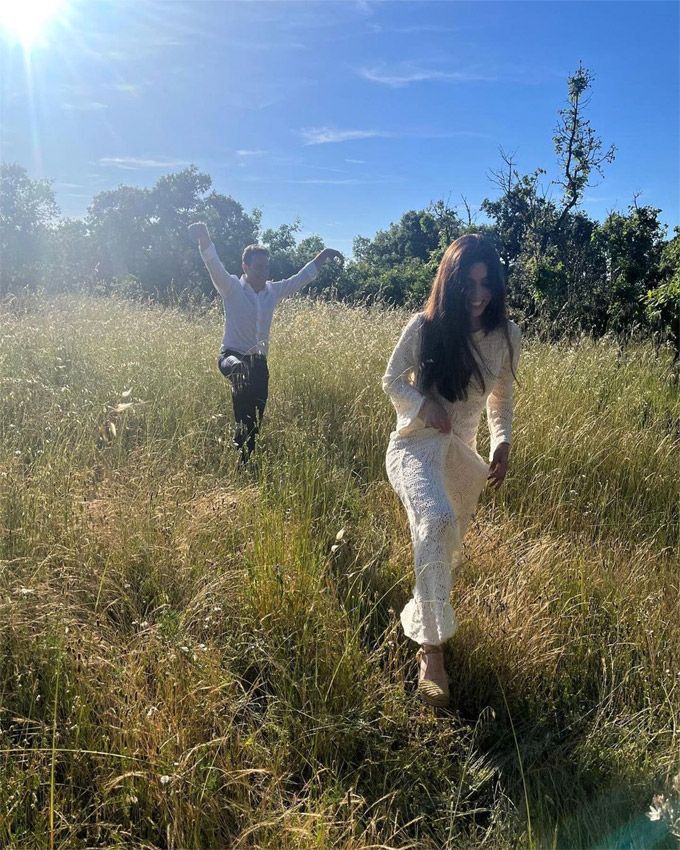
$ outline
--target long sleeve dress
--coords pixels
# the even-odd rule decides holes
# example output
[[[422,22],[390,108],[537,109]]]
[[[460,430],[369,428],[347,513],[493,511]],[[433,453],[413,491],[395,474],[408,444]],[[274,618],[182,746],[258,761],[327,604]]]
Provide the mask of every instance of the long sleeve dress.
[[[511,357],[503,330],[473,332],[472,337],[476,356],[484,378],[484,390],[473,375],[468,386],[466,401],[449,402],[433,388],[427,393],[446,410],[451,422],[451,433],[445,434],[426,425],[418,414],[426,397],[418,383],[423,316],[418,312],[406,325],[389,361],[382,383],[397,412],[396,429],[391,433],[386,456],[387,477],[406,509],[412,538],[415,572],[413,595],[401,613],[401,621],[406,635],[420,644],[440,645],[454,634],[457,624],[449,598],[452,585],[452,569],[459,557],[464,536],[489,473],[489,466],[476,451],[476,437],[481,415],[485,407],[491,440],[491,458],[498,444],[511,442],[513,399],[513,372],[517,367],[522,333],[514,322],[508,322],[512,353]]]

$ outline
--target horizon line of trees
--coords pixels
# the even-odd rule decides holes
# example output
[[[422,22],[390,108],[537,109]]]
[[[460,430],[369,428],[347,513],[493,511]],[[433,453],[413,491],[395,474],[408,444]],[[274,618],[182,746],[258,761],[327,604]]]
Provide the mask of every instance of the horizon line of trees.
[[[660,208],[640,204],[635,196],[626,212],[612,212],[600,223],[579,209],[585,191],[615,157],[614,145],[605,147],[585,117],[593,75],[581,65],[567,81],[567,103],[559,112],[553,138],[559,176],[546,187],[542,185],[546,171],[540,167],[528,174],[520,174],[513,155],[501,150],[501,167],[489,176],[498,193],[479,205],[488,222],[479,225],[465,197],[463,215],[446,200],[433,201],[426,209],[406,211],[396,223],[370,237],[355,237],[352,258],[343,269],[326,267],[308,290],[316,296],[344,300],[418,306],[424,302],[445,247],[466,231],[484,232],[496,245],[507,276],[509,310],[514,319],[551,337],[584,332],[592,334],[645,332],[672,343],[677,358],[680,352],[680,227],[670,238],[659,220]],[[269,247],[273,277],[289,276],[326,246],[318,235],[298,239],[300,220],[262,230],[260,209],[247,212],[236,199],[213,190],[211,177],[192,166],[160,178],[150,189],[122,185],[95,195],[84,218],[61,218],[50,180],[32,179],[20,164],[0,164],[0,297],[28,289],[116,293],[168,303],[192,303],[214,297],[213,288],[187,228],[192,221],[205,220],[226,268],[240,269],[242,247],[256,241]]]

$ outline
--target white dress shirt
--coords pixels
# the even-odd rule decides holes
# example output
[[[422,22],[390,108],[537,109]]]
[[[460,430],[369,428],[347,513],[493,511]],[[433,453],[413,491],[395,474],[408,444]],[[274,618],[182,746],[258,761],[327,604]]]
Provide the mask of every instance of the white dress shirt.
[[[314,261],[309,262],[296,274],[288,279],[277,281],[267,281],[261,292],[255,292],[244,276],[238,277],[227,272],[217,254],[212,241],[206,249],[199,251],[208,270],[213,284],[222,298],[225,318],[222,348],[232,349],[242,354],[267,354],[272,320],[275,307],[284,298],[292,295],[317,277],[318,271]]]

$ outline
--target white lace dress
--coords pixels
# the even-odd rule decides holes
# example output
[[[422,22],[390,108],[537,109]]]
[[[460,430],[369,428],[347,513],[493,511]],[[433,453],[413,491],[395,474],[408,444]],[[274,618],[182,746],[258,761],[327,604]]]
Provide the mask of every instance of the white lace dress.
[[[412,538],[415,572],[413,596],[401,613],[401,621],[406,635],[420,644],[441,644],[454,634],[457,624],[449,598],[452,585],[452,569],[458,559],[464,536],[487,478],[489,466],[476,451],[476,437],[481,414],[485,406],[491,441],[491,456],[500,443],[511,441],[513,380],[512,367],[516,372],[522,333],[516,324],[509,322],[513,365],[502,328],[490,332],[478,331],[473,334],[476,355],[484,376],[485,390],[473,377],[468,388],[468,400],[451,403],[432,389],[428,394],[442,405],[449,415],[453,427],[450,435],[426,426],[418,414],[425,398],[417,382],[423,317],[419,312],[406,325],[389,361],[382,383],[397,412],[396,429],[391,433],[386,458],[387,477],[406,508]]]

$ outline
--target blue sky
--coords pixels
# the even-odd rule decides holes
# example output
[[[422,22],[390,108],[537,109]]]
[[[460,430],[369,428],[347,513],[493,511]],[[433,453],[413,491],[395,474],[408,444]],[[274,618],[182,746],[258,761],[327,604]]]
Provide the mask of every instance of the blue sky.
[[[612,209],[625,210],[636,192],[640,203],[658,206],[669,228],[680,223],[679,3],[671,2],[406,2],[258,2],[139,0],[134,1],[61,0],[61,9],[27,53],[8,32],[0,30],[0,157],[24,165],[33,177],[52,177],[63,214],[81,216],[95,193],[121,184],[149,186],[161,175],[193,163],[211,175],[216,190],[233,196],[247,208],[260,207],[266,227],[300,218],[304,234],[319,233],[328,244],[349,252],[354,235],[371,235],[408,211],[443,197],[456,207],[464,194],[473,208],[496,192],[488,173],[500,165],[499,146],[514,154],[520,170],[547,169],[546,183],[556,174],[551,135],[566,97],[566,79],[580,61],[596,75],[587,116],[604,143],[617,145],[616,159],[585,197],[584,210],[600,220]]]

